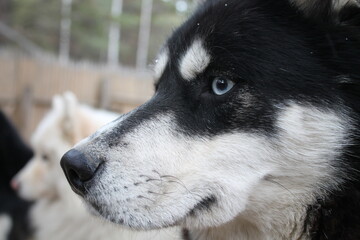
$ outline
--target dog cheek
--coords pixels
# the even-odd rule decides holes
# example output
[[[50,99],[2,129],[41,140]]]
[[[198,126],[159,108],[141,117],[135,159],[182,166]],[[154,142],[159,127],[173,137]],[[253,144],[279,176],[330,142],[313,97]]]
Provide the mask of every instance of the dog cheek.
[[[44,164],[39,161],[40,160],[34,159],[33,158],[25,167],[22,171],[18,173],[17,178],[19,182],[20,187],[19,191],[20,195],[27,199],[30,198],[32,199],[37,198],[41,195],[43,190],[43,186],[45,183],[44,175],[46,174],[46,170]]]
[[[32,171],[28,174],[30,174],[30,186],[41,191],[45,190],[44,189],[44,185],[46,185],[46,177],[48,174],[48,170],[50,169],[47,169],[44,163],[39,163],[35,165],[34,164]]]

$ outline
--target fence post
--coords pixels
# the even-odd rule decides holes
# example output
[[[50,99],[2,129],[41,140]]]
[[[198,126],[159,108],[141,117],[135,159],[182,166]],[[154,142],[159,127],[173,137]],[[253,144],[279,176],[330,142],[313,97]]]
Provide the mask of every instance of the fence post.
[[[152,12],[153,0],[142,0],[141,9],[140,23],[138,41],[136,60],[136,68],[139,69],[145,69],[147,66],[147,62],[149,46],[150,36],[151,24]]]
[[[31,128],[31,124],[33,109],[33,90],[31,86],[27,85],[24,89],[22,94],[21,94],[18,108],[19,110],[17,116],[17,120],[19,128],[23,136],[27,139],[29,139],[31,132],[30,133]]]
[[[110,80],[106,78],[100,81],[99,96],[99,108],[104,109],[109,109],[111,103],[110,94],[111,94],[110,87]]]

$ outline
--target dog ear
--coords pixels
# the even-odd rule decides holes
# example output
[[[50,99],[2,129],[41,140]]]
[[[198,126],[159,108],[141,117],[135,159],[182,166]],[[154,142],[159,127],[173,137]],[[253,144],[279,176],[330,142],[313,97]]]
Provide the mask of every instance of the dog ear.
[[[303,12],[306,17],[314,20],[320,23],[340,25],[345,25],[360,26],[360,0],[289,0],[291,3],[293,5]]]
[[[66,92],[63,94],[64,106],[64,116],[62,122],[63,132],[65,137],[73,144],[74,144],[81,139],[80,134],[81,122],[78,115],[79,115],[79,104],[77,99],[75,95],[71,92]]]
[[[55,95],[52,99],[52,109],[56,110],[58,112],[63,112],[63,110],[64,106],[62,98],[58,95]]]
[[[64,98],[65,105],[64,103],[65,114],[63,120],[63,131],[67,139],[73,144],[75,144],[84,138],[88,137],[90,135],[94,132],[99,128],[99,124],[92,118],[94,118],[93,114],[89,108],[85,106],[80,105],[75,95],[71,92],[67,92],[63,94]]]

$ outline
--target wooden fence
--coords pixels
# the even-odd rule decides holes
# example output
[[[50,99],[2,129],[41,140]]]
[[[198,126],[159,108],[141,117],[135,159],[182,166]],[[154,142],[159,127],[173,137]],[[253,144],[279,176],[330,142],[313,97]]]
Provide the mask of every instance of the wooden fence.
[[[153,86],[151,72],[137,72],[132,69],[123,68],[113,69],[103,66],[87,63],[69,63],[65,65],[51,58],[32,58],[18,54],[0,53],[0,107],[13,121],[25,138],[27,140],[35,128],[50,106],[52,97],[56,94],[60,94],[66,91],[73,91],[78,98],[80,102],[97,107],[119,112],[126,112],[141,104],[150,98],[153,93]]]

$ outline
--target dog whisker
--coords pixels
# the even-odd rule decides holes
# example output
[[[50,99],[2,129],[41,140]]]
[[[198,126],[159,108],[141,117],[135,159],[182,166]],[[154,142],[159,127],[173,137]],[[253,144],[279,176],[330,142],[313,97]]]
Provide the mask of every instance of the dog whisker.
[[[157,170],[153,170],[151,171],[159,175],[160,178],[161,176],[161,175]]]
[[[167,192],[161,193],[150,191],[148,191],[148,193],[158,195],[169,196],[167,195],[171,194],[175,192]]]
[[[153,202],[154,204],[156,201],[147,197],[140,195],[138,196],[137,197],[137,198],[141,198],[149,200]]]
[[[280,183],[272,179],[266,178],[265,180],[269,182],[273,183],[279,186],[287,191],[292,195],[295,196],[290,190]]]
[[[150,179],[155,178],[153,176],[141,174],[142,175],[138,175],[141,177]]]
[[[163,175],[159,177],[162,178],[172,178],[176,180],[169,180],[166,182],[173,182],[177,183],[181,185],[189,192],[191,192],[182,181],[178,178],[174,176],[170,175]]]
[[[146,182],[157,181],[161,181],[162,183],[162,179],[158,179],[150,178],[146,180]]]

